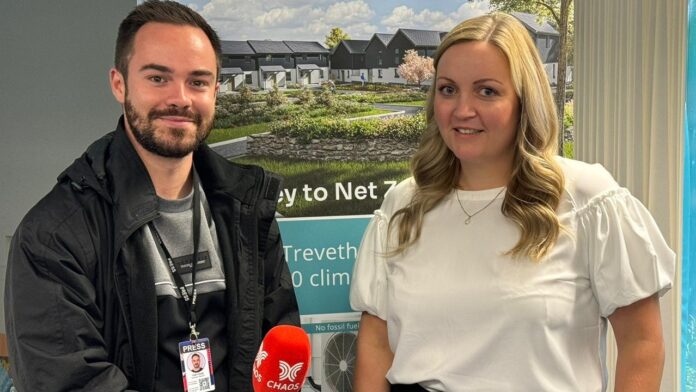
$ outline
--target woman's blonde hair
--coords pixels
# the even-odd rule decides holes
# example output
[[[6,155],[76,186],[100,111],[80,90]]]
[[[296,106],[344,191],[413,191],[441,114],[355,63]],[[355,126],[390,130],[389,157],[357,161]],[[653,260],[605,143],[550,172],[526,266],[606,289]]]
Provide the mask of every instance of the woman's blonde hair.
[[[438,49],[434,59],[435,72],[427,100],[426,113],[427,126],[418,149],[412,160],[411,167],[417,187],[409,205],[397,211],[389,224],[390,232],[395,224],[398,229],[396,247],[392,253],[401,253],[419,239],[425,214],[432,209],[457,186],[460,173],[460,163],[444,142],[434,119],[434,101],[438,62],[445,51],[453,45],[464,42],[479,41],[489,42],[499,48],[507,57],[516,94],[520,102],[520,118],[515,143],[514,164],[501,211],[519,227],[521,234],[519,242],[506,253],[516,258],[525,256],[537,261],[547,254],[559,236],[561,226],[555,212],[563,191],[564,181],[562,172],[555,160],[559,130],[559,124],[549,84],[536,47],[522,24],[509,14],[496,13],[467,20],[461,23],[445,36]]]

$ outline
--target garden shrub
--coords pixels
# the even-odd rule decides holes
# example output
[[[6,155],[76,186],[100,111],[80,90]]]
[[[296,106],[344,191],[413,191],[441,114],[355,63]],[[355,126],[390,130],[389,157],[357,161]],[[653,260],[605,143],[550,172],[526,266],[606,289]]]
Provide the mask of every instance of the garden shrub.
[[[330,107],[334,106],[336,100],[335,95],[331,90],[328,84],[324,84],[318,97],[317,98],[317,103],[326,107]]]
[[[281,93],[277,85],[274,85],[272,89],[267,93],[266,98],[266,103],[268,107],[276,107],[281,105],[287,102],[287,99],[283,93]]]
[[[406,102],[418,101],[426,99],[426,95],[424,92],[416,91],[404,91],[400,92],[377,94],[364,94],[340,95],[339,100],[346,100],[355,102],[372,103]]]
[[[316,100],[312,91],[306,88],[302,90],[301,90],[300,94],[297,97],[298,101],[297,102],[302,105],[307,106],[311,106],[315,104]]]
[[[412,116],[400,117],[386,120],[376,119],[349,121],[344,119],[324,118],[313,119],[306,116],[294,116],[288,120],[275,123],[270,127],[269,131],[277,135],[294,137],[302,142],[307,143],[314,139],[338,138],[355,139],[367,139],[379,137],[385,137],[400,140],[418,141],[425,127],[425,118],[423,114]]]
[[[255,100],[255,96],[249,86],[245,85],[239,90],[238,101],[239,104],[244,107],[248,107],[251,103],[259,100]],[[257,97],[261,98],[261,96],[257,94],[256,98]]]
[[[573,104],[574,103],[570,102],[565,104],[564,108],[563,123],[563,129],[567,129],[573,127],[574,123],[574,109]]]
[[[363,85],[359,82],[354,82],[350,83],[338,83],[335,88],[339,90],[368,91],[396,91],[394,92],[402,91],[409,88],[403,85],[394,84],[376,83],[366,83]]]
[[[270,106],[262,104],[251,104],[244,106],[237,103],[233,100],[225,98],[217,103],[214,128],[228,128],[257,123],[286,120],[296,115],[303,114],[309,117],[329,117],[344,116],[356,113],[365,112],[373,109],[370,104],[356,102],[332,100],[332,105],[328,107],[321,104],[315,99],[314,105],[290,105],[282,104],[278,106]],[[308,93],[313,94],[309,90]]]

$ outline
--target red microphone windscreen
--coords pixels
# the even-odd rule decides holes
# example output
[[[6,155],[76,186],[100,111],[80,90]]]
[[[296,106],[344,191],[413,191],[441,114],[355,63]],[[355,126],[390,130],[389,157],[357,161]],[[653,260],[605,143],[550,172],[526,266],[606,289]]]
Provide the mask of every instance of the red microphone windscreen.
[[[309,367],[311,358],[311,351],[308,334],[301,328],[288,325],[279,325],[271,329],[264,338],[260,347],[253,365],[253,384],[254,392],[300,391]]]

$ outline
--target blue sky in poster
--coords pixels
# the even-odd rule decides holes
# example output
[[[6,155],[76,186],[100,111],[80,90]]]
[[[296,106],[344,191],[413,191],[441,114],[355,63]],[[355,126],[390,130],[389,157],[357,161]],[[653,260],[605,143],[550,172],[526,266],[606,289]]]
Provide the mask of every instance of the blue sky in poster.
[[[488,12],[489,8],[489,0],[441,0],[435,1],[407,0],[262,0],[177,0],[199,11],[213,26],[224,40],[255,40],[260,39],[283,40],[315,40],[321,42],[332,27],[340,27],[354,39],[369,39],[375,32],[386,33],[393,33],[399,28],[410,28],[447,31],[463,20]]]

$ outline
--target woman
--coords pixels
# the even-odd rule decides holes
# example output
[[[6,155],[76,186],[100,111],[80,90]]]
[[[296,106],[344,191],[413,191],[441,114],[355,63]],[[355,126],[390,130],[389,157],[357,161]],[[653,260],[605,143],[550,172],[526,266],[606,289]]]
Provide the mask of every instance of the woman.
[[[610,322],[618,343],[616,391],[658,391],[665,357],[658,298],[671,287],[675,259],[645,207],[617,184],[603,167],[556,157],[558,122],[548,81],[535,47],[524,27],[510,15],[494,14],[464,21],[445,37],[435,57],[436,70],[427,105],[427,128],[412,164],[413,175],[389,193],[367,229],[355,267],[351,297],[352,308],[363,312],[358,338],[355,391],[421,390],[436,391],[602,391],[606,389],[604,353],[607,318]]]

